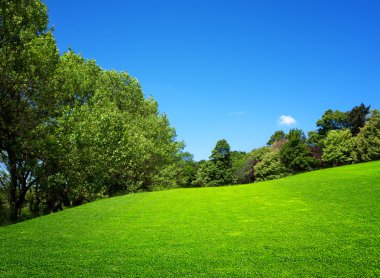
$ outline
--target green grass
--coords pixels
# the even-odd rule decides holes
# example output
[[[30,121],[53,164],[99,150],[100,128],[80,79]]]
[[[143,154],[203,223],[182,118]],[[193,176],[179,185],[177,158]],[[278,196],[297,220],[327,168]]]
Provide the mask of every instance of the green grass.
[[[278,180],[247,185],[213,188],[183,189],[129,195],[102,200],[58,213],[17,224],[0,228],[0,276],[25,276],[73,277],[84,276],[193,277],[252,277],[306,276],[329,277],[371,277],[380,276],[380,161],[312,172]]]

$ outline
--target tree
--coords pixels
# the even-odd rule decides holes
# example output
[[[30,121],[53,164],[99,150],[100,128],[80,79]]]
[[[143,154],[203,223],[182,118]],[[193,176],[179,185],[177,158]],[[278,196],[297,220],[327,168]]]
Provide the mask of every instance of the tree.
[[[264,155],[261,161],[257,163],[254,167],[255,177],[256,175],[256,181],[270,180],[279,178],[284,177],[288,174],[285,167],[281,161],[280,152],[277,150],[272,150]]]
[[[225,139],[222,139],[217,142],[215,147],[212,151],[209,161],[201,164],[196,176],[196,180],[194,182],[194,186],[217,186],[236,183],[236,179],[233,172],[230,147],[228,143]]]
[[[245,171],[244,166],[247,155],[245,152],[239,151],[233,151],[231,152],[232,170],[233,172],[237,183],[245,183],[246,179],[245,175]]]
[[[316,162],[315,159],[311,155],[310,149],[306,143],[306,138],[302,130],[296,129],[291,129],[287,137],[287,141],[282,147],[280,151],[280,157],[281,161],[285,166],[288,171],[294,173],[311,170],[315,166]]]
[[[48,19],[46,6],[39,0],[34,1],[18,0],[16,1],[1,1],[0,6],[0,131],[0,150],[2,157],[2,162],[6,167],[9,174],[9,180],[5,182],[2,175],[1,179],[8,192],[10,209],[10,218],[15,221],[20,214],[27,192],[36,181],[33,174],[41,158],[40,141],[45,135],[38,127],[49,119],[49,107],[54,106],[55,100],[54,96],[47,86],[58,61],[59,55],[52,33],[47,29]]]
[[[280,130],[277,131],[272,135],[267,143],[268,147],[269,146],[278,141],[280,141],[286,139],[286,135],[284,131]]]
[[[327,135],[324,141],[323,153],[322,158],[325,163],[329,165],[337,166],[338,165],[342,165],[350,162],[353,160],[352,155],[353,145],[354,147],[352,136],[350,130],[346,129],[347,130],[331,130]]]
[[[224,166],[223,167],[227,168],[231,167],[232,163],[231,156],[230,146],[226,140],[222,139],[217,142],[216,145],[212,151],[212,153],[210,157],[210,161],[211,160],[216,163],[217,162]]]
[[[222,185],[223,181],[222,176],[222,172],[217,168],[216,164],[211,161],[204,161],[206,162],[201,163],[198,170],[196,174],[196,178],[193,182],[193,185],[197,187],[204,187],[217,186]]]
[[[180,159],[177,164],[178,169],[177,182],[180,187],[191,187],[196,179],[197,172],[199,167],[199,164],[193,160],[193,155],[187,152],[183,152],[185,153],[182,153]]]
[[[360,132],[360,128],[364,127],[365,124],[367,119],[367,115],[368,115],[370,110],[370,106],[365,106],[362,102],[360,106],[356,106],[349,112],[348,113],[348,117],[349,125],[351,132],[354,137]]]
[[[330,109],[323,114],[322,118],[317,121],[317,128],[318,126],[317,132],[320,136],[325,137],[330,130],[339,130],[344,128],[348,128],[350,124],[349,120],[349,116],[348,113],[337,110],[334,111]]]
[[[178,160],[179,151],[182,147],[182,142],[175,142],[176,135],[175,131],[170,125],[166,115],[158,113],[158,104],[152,99],[145,99],[140,85],[136,79],[123,72],[101,70],[93,61],[86,60],[72,52],[68,52],[63,57],[55,83],[58,89],[66,92],[65,107],[56,119],[57,124],[53,132],[55,139],[54,148],[50,150],[54,157],[58,157],[61,163],[56,172],[49,171],[46,176],[65,177],[64,185],[69,189],[70,198],[73,204],[78,204],[89,201],[102,196],[109,196],[121,190],[134,191],[140,189],[152,190],[165,187],[173,187],[176,180],[177,171],[174,166]],[[50,178],[51,182],[56,183],[55,179]],[[53,168],[46,164],[46,169]],[[62,183],[59,177],[58,182]],[[53,164],[57,162],[52,160]]]
[[[354,145],[353,156],[355,161],[368,161],[380,159],[380,111],[378,110],[371,111],[371,116],[368,120],[364,127],[360,128],[360,132],[358,134],[354,139]]]
[[[257,174],[254,168],[254,166],[258,164],[263,158],[267,153],[271,151],[271,147],[260,147],[262,148],[255,149],[248,154],[244,164],[243,167],[244,174],[245,178],[245,182],[247,183],[256,181],[258,178]]]
[[[309,130],[307,139],[306,141],[309,146],[314,147],[322,147],[323,143],[324,136],[320,135],[317,131],[310,131]]]

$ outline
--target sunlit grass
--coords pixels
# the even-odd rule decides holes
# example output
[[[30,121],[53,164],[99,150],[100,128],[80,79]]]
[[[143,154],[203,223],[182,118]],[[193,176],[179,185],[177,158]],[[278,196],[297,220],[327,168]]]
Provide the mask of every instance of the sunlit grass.
[[[312,172],[283,179],[247,185],[213,188],[182,189],[122,196],[99,201],[44,217],[5,227],[0,228],[0,276],[46,276],[53,277],[96,276],[182,277],[187,276],[219,277],[256,276],[274,277],[283,276],[334,276],[347,277],[380,276],[380,161]]]

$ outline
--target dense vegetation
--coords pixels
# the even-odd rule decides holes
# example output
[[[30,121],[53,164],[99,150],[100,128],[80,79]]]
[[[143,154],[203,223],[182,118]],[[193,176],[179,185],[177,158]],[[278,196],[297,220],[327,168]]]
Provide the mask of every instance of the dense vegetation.
[[[363,104],[357,106],[346,112],[327,110],[316,123],[317,129],[308,133],[307,138],[303,130],[293,129],[286,133],[278,130],[270,137],[267,145],[247,153],[231,150],[227,140],[219,140],[207,161],[194,162],[191,154],[182,152],[184,143],[176,141],[175,129],[170,125],[166,115],[159,112],[157,103],[151,98],[146,98],[137,80],[124,72],[104,70],[92,60],[87,60],[72,50],[59,54],[52,31],[48,27],[47,7],[40,1],[21,0],[11,1],[0,0],[0,223],[46,214],[85,203],[100,198],[122,193],[180,187],[200,187],[217,186],[268,180],[320,168],[380,159],[380,113]]]
[[[175,132],[165,115],[159,113],[157,103],[152,99],[146,99],[137,80],[123,72],[102,70],[93,60],[86,60],[72,51],[59,55],[51,30],[47,29],[48,19],[45,5],[39,1],[0,1],[0,181],[1,187],[0,206],[3,217],[5,210],[9,212],[9,218],[14,221],[20,218],[23,210],[27,209],[34,215],[44,214],[59,210],[64,206],[75,206],[104,196],[108,196],[120,190],[132,191],[174,186],[176,178],[174,169],[183,144],[175,140]]]
[[[134,194],[102,200],[14,225],[0,227],[0,276],[19,277],[31,276],[48,277],[75,277],[79,276],[108,277],[251,277],[378,277],[380,273],[380,173],[380,162],[371,162],[322,170],[249,185],[188,189],[182,189]]]
[[[346,112],[327,110],[322,117],[316,122],[317,130],[309,132],[307,137],[301,129],[291,129],[287,134],[281,130],[277,131],[270,137],[266,146],[254,150],[249,153],[231,151],[228,142],[224,140],[218,141],[213,151],[209,161],[202,161],[198,163],[188,162],[188,166],[194,170],[186,172],[188,186],[211,186],[238,183],[249,183],[257,181],[268,180],[284,177],[288,175],[323,168],[380,159],[380,114],[377,109],[370,111],[370,107],[361,104]],[[229,163],[216,163],[215,154],[223,158]],[[222,143],[225,148],[219,148]]]

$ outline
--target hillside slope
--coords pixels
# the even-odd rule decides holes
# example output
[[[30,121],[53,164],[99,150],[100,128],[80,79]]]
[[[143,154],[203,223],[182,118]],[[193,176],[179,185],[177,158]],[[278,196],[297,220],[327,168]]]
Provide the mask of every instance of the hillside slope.
[[[9,226],[0,228],[0,276],[43,276],[56,277],[79,276],[165,276],[181,277],[188,276],[220,277],[225,276],[346,276],[380,276],[380,162],[367,163],[317,171],[273,181],[238,186],[211,188],[181,189],[149,193],[134,194],[102,200],[58,213]]]

